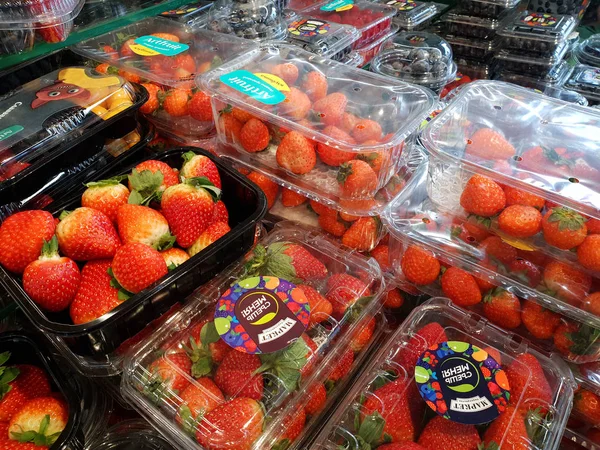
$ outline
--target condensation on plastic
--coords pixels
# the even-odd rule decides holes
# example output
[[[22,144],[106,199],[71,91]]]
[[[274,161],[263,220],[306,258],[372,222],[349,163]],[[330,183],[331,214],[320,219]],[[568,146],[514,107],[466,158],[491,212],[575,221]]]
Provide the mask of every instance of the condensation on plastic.
[[[398,25],[393,23],[388,33],[387,33],[380,38],[363,47],[355,49],[355,51],[361,58],[361,63],[356,67],[361,67],[365,66],[370,63],[373,58],[381,49],[400,29]]]
[[[574,69],[569,78],[564,84],[564,88],[578,93],[584,96],[588,101],[590,106],[600,104],[600,68],[583,65],[577,65]]]
[[[344,295],[361,302],[359,308],[351,307],[341,314],[327,315],[324,321],[310,325],[305,334],[317,344],[317,350],[308,357],[307,363],[314,367],[291,391],[285,388],[280,377],[270,369],[263,374],[264,390],[259,399],[264,406],[264,410],[259,409],[245,422],[230,425],[237,428],[236,434],[245,433],[255,438],[252,446],[245,444],[243,448],[263,449],[282,444],[287,428],[286,420],[290,419],[311,400],[307,393],[320,384],[327,382],[332,389],[327,395],[328,406],[349,378],[345,376],[339,383],[331,376],[338,360],[350,351],[350,343],[372,319],[376,321],[376,328],[384,328],[380,311],[384,285],[378,264],[359,255],[343,249],[321,234],[295,223],[281,222],[259,243],[268,249],[271,244],[288,243],[302,246],[328,268],[326,278],[310,280],[311,285],[334,303],[334,309],[339,306],[335,296],[340,288],[328,288],[326,279],[335,274],[358,275],[364,284],[362,288],[343,286]],[[167,367],[172,366],[168,356],[182,352],[182,343],[188,343],[198,325],[213,318],[215,301],[235,282],[248,276],[246,265],[254,255],[253,250],[239,261],[233,264],[208,284],[202,287],[188,298],[183,309],[169,318],[165,324],[134,349],[127,358],[121,386],[122,394],[135,408],[178,448],[199,449],[234,446],[228,439],[229,430],[224,430],[204,419],[195,428],[195,433],[211,428],[210,436],[206,437],[209,447],[204,447],[182,429],[176,418],[183,401],[168,385],[155,379],[149,369],[150,365],[158,360]],[[299,449],[302,439],[323,415],[318,413],[307,418],[304,432],[289,448]],[[161,384],[157,391],[163,393],[157,403],[147,389],[149,379]],[[175,368],[188,383],[203,389],[190,375]],[[361,363],[366,347],[356,353],[354,368]],[[239,395],[227,397],[228,401],[244,398]],[[248,390],[251,384],[247,383],[239,388]],[[260,424],[259,430],[251,423],[255,421]]]
[[[596,67],[600,67],[600,35],[592,35],[592,36],[580,43],[575,50],[574,54],[578,61],[582,64]]]
[[[389,338],[378,353],[372,357],[362,376],[355,382],[316,438],[311,450],[359,449],[359,422],[366,412],[364,405],[365,399],[379,400],[377,388],[392,381],[405,382],[404,387],[398,389],[398,403],[403,396],[417,396],[410,401],[403,403],[419,419],[423,419],[423,412],[428,408],[417,392],[414,377],[414,367],[407,367],[403,360],[407,351],[412,355],[420,354],[436,341],[434,336],[426,338],[418,333],[426,326],[439,325],[440,334],[437,338],[437,342],[448,341],[468,342],[481,349],[492,348],[500,354],[502,367],[517,370],[527,380],[522,387],[521,396],[517,398],[511,396],[510,403],[524,412],[529,412],[528,404],[538,404],[549,411],[545,420],[531,418],[528,423],[539,428],[541,440],[534,444],[530,438],[525,443],[522,436],[510,436],[508,430],[516,428],[507,425],[498,447],[517,445],[539,450],[552,450],[557,449],[566,424],[573,396],[574,381],[566,364],[555,356],[548,356],[518,337],[498,328],[479,316],[452,305],[446,298],[434,298],[417,308]],[[550,402],[522,395],[535,383],[532,370],[518,358],[526,353],[537,359],[550,388],[552,397]],[[385,417],[390,417],[394,410],[393,398],[381,403],[391,408],[379,412]],[[516,414],[511,421],[523,419],[522,414]]]
[[[217,122],[217,131],[220,142],[217,151],[254,170],[259,170],[278,180],[279,184],[293,187],[330,205],[343,201],[344,208],[358,214],[368,214],[377,210],[380,206],[375,194],[386,186],[399,167],[405,140],[427,116],[434,106],[433,96],[429,90],[387,77],[355,69],[292,47],[269,45],[253,51],[211,72],[202,80],[204,88],[212,93],[213,113],[216,117],[230,104],[251,113],[270,127],[270,143],[264,151],[253,153],[247,152],[238,140],[226,132],[221,121]],[[252,100],[244,94],[229,88],[219,78],[238,69],[258,73],[281,64],[291,64],[296,66],[302,75],[290,88],[300,89],[304,74],[313,71],[323,74],[327,78],[328,94],[336,93],[343,94],[347,100],[346,111],[364,119],[376,120],[382,128],[380,143],[369,141],[359,145],[349,136],[336,137],[329,135],[330,131],[319,122],[318,117],[307,110],[303,112],[304,120],[299,122],[299,112],[294,109],[286,113]],[[339,167],[326,165],[318,157],[311,170],[301,176],[279,166],[276,156],[282,130],[292,130],[300,133],[314,142],[327,145],[348,154],[368,154],[376,159],[381,158],[381,166],[376,174],[377,186],[361,187],[354,191],[344,192],[337,179]]]

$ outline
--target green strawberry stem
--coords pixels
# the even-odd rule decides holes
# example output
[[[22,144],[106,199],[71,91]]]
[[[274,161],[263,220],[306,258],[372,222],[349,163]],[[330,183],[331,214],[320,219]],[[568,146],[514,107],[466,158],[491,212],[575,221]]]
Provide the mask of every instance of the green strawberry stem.
[[[13,438],[14,439],[22,443],[26,443],[31,442],[38,446],[49,446],[53,444],[61,433],[60,432],[50,435],[46,435],[47,429],[50,423],[50,415],[45,415],[40,424],[40,428],[37,432],[32,430],[22,432],[18,433],[14,432],[11,433]]]
[[[125,301],[132,297],[134,294],[128,291],[124,288],[121,285],[115,277],[111,267],[107,268],[107,273],[110,275],[111,279],[110,285],[115,288],[118,289],[118,299],[122,301]]]
[[[280,351],[268,354],[259,354],[262,365],[252,374],[255,375],[266,372],[274,373],[283,384],[287,391],[292,392],[296,390],[300,381],[301,371],[308,361],[310,350],[308,346],[302,338],[296,340],[293,344]]]
[[[170,234],[171,233],[167,233],[165,234],[159,238],[158,242],[155,244],[154,248],[159,251],[163,251],[172,248],[176,241],[176,237]]]
[[[50,241],[44,241],[41,252],[40,259],[51,259],[59,256],[59,249],[58,240],[55,234]]]
[[[160,170],[153,173],[151,170],[145,170],[139,172],[135,169],[133,169],[132,174],[128,176],[132,189],[127,203],[147,206],[154,200],[159,200],[160,196],[159,188],[160,188],[164,180],[164,176]]]
[[[5,366],[9,359],[11,355],[11,353],[7,351],[7,352],[0,353],[0,400],[2,400],[7,393],[12,389],[11,382],[15,380],[20,373],[19,369],[15,367],[9,367]]]
[[[185,184],[191,185],[197,188],[202,188],[206,190],[212,197],[214,202],[216,202],[220,199],[221,195],[221,190],[215,186],[212,182],[209,181],[207,177],[202,176],[200,177],[196,177],[190,178],[185,180]]]
[[[183,154],[182,157],[184,161],[184,165],[187,163],[196,156],[198,155],[192,151],[190,151]]]
[[[574,211],[564,207],[553,208],[552,212],[548,218],[548,221],[552,223],[558,222],[560,232],[561,231],[569,230],[572,231],[577,231],[581,229],[587,220],[581,215]]]
[[[86,187],[101,187],[112,186],[120,184],[120,183],[128,178],[128,176],[126,175],[119,175],[121,176],[116,176],[108,179],[92,182],[85,184]]]

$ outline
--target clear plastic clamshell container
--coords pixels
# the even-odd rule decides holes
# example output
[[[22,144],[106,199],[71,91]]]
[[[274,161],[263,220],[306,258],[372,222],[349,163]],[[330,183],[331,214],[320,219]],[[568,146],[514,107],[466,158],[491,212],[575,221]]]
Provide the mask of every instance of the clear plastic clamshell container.
[[[314,199],[359,215],[377,213],[382,204],[375,195],[384,188],[401,166],[404,141],[427,116],[434,105],[433,95],[426,89],[349,67],[290,46],[269,45],[253,51],[211,72],[202,80],[203,88],[212,93],[214,115],[221,117],[216,127],[220,144],[217,151],[254,170],[263,172],[285,187],[292,187]]]
[[[451,46],[454,54],[458,58],[465,58],[483,62],[489,61],[493,57],[496,47],[494,41],[489,41],[462,37],[450,35],[445,35],[444,38]]]
[[[363,374],[353,385],[314,441],[311,450],[381,448],[433,449],[438,448],[466,449],[489,448],[545,450],[557,449],[570,411],[574,382],[567,365],[558,358],[542,354],[527,342],[496,327],[481,317],[454,306],[445,298],[434,298],[414,310],[400,327],[371,359]]]
[[[526,52],[521,51],[500,49],[494,56],[494,63],[497,66],[495,72],[500,73],[505,71],[521,73],[533,76],[544,77],[557,69],[559,65],[563,60],[569,49],[569,44],[565,41],[559,45],[554,53],[549,57],[544,57],[537,55],[532,55]]]
[[[393,20],[394,24],[398,25],[401,31],[416,31],[425,28],[439,12],[439,7],[435,3],[415,0],[382,0],[380,3],[396,8],[397,13]]]
[[[504,71],[495,74],[494,79],[501,81],[513,83],[522,86],[543,91],[548,87],[555,87],[562,86],[566,81],[571,73],[572,69],[568,62],[564,60],[555,66],[544,76],[522,74],[514,72]]]
[[[588,100],[584,96],[577,92],[565,89],[561,87],[548,86],[544,89],[540,91],[545,95],[571,103],[574,103],[583,106],[588,106],[589,104]]]
[[[253,42],[202,29],[192,29],[184,24],[160,17],[147,19],[83,42],[77,45],[74,50],[87,58],[100,62],[103,69],[109,72],[117,72],[138,82],[145,82],[150,95],[149,101],[141,108],[141,112],[161,131],[183,137],[200,139],[214,134],[214,122],[207,95],[195,89],[194,78],[255,47]]]
[[[494,19],[499,18],[501,14],[516,7],[520,2],[520,0],[458,0],[458,8],[465,14],[478,17]]]
[[[504,49],[515,50],[529,53],[543,57],[551,57],[562,43],[566,41],[577,25],[577,21],[573,16],[561,15],[554,15],[527,11],[523,11],[517,15],[502,29],[498,31],[498,47]]]
[[[364,0],[334,0],[325,4],[315,6],[304,11],[304,14],[316,18],[333,22],[354,26],[361,34],[360,38],[354,42],[354,49],[364,47],[384,35],[388,33],[392,24],[392,18],[396,13],[396,9],[393,7]]]
[[[594,440],[598,440],[598,428],[600,428],[600,416],[597,411],[600,406],[600,367],[598,363],[590,363],[577,366],[573,364],[571,367],[574,378],[578,386],[574,396],[572,413],[569,422],[568,426],[575,429],[580,433],[592,437],[585,430],[596,430]]]
[[[582,64],[596,67],[600,67],[600,35],[592,35],[592,36],[580,43],[575,50],[574,54],[577,60]]]
[[[350,67],[358,68],[364,66],[364,60],[362,55],[357,51],[352,51],[342,58],[339,62]]]
[[[113,426],[105,433],[87,444],[85,450],[129,450],[133,449],[138,450],[175,450],[156,430],[149,426],[146,421],[133,419],[122,421]]]
[[[564,88],[578,93],[585,96],[591,106],[600,104],[600,68],[583,65],[577,65],[574,69],[569,78],[564,84]]]
[[[483,18],[450,12],[441,17],[442,24],[448,34],[470,38],[489,40],[493,39],[496,35],[497,31],[503,28],[508,19],[507,16],[500,18]]]
[[[216,0],[210,8],[207,26],[209,30],[231,35],[241,38],[260,41],[273,40],[281,40],[285,38],[287,31],[287,24],[283,16],[281,6],[274,0]]]
[[[200,1],[180,6],[174,9],[162,12],[160,16],[185,24],[191,27],[198,28],[205,26],[208,18],[208,11],[213,2],[202,0]]]
[[[128,357],[121,388],[123,396],[176,447],[203,450],[234,448],[238,450],[286,448],[305,448],[301,443],[313,426],[317,424],[363,358],[376,333],[385,327],[379,312],[384,288],[381,271],[376,263],[342,249],[319,233],[305,229],[297,224],[282,222],[251,252],[189,298],[185,307],[171,317]]]
[[[312,53],[338,61],[342,60],[352,51],[353,43],[360,38],[361,34],[355,27],[326,21],[305,16],[299,15],[293,21],[288,24],[288,34],[286,40],[287,42]]]
[[[455,60],[457,65],[457,69],[458,73],[468,76],[473,80],[484,79],[482,80],[487,80],[492,78],[493,69],[491,63],[477,61],[459,57],[456,57]]]
[[[391,38],[399,31],[398,25],[393,23],[388,33],[387,33],[378,39],[363,47],[355,49],[355,52],[360,55],[361,59],[361,63],[358,67],[363,67],[370,63],[373,58],[387,42]]]

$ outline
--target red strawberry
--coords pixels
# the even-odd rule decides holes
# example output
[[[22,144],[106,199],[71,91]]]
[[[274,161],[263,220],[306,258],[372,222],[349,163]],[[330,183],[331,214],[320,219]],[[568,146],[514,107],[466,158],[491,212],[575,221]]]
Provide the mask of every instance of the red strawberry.
[[[334,365],[331,371],[327,377],[328,381],[334,382],[338,381],[342,379],[351,371],[354,360],[354,354],[351,348],[347,348],[344,352],[339,358],[335,360]]]
[[[75,296],[80,283],[80,270],[74,261],[66,257],[60,257],[58,253],[58,240],[54,236],[49,242],[45,243],[42,249],[40,258],[27,266],[23,274],[23,287],[26,293],[40,306],[47,311],[56,312],[61,311],[68,307]]]
[[[282,188],[282,192],[281,201],[283,206],[288,207],[295,207],[301,205],[307,201],[307,198],[301,194],[286,188]]]
[[[220,195],[220,190],[207,181],[200,178],[188,179],[183,183],[170,187],[163,193],[161,201],[161,208],[179,245],[184,248],[189,248],[197,240],[212,221],[214,205]]]
[[[176,172],[167,164],[161,161],[155,160],[148,160],[139,164],[133,169],[132,174],[128,177],[129,181],[129,188],[132,193],[129,202],[131,203],[148,205],[152,200],[160,200],[160,194],[169,187],[179,183],[179,178]],[[139,195],[133,193],[133,191],[137,192]]]
[[[436,416],[428,422],[418,440],[418,444],[429,450],[438,450],[448,448],[455,450],[478,450],[481,440],[475,426],[462,424],[457,422],[453,422],[440,416]]]
[[[482,298],[480,289],[474,277],[467,272],[459,268],[454,267],[450,267],[443,273],[441,280],[441,284],[444,294],[459,306],[464,307],[472,306],[481,302]]]
[[[267,203],[268,209],[272,208],[276,200],[280,190],[280,186],[269,178],[261,173],[254,171],[247,175],[247,178],[256,184],[264,193],[267,199]]]
[[[519,238],[525,238],[533,236],[541,230],[542,216],[540,212],[534,207],[519,205],[511,205],[504,209],[498,218],[498,223],[500,230],[511,236]]]
[[[189,92],[185,90],[181,89],[174,88],[167,91],[162,104],[164,111],[168,114],[173,117],[181,117],[189,115]]]
[[[518,258],[509,264],[509,270],[512,276],[518,279],[528,286],[532,287],[536,287],[540,284],[542,276],[541,272],[537,266],[530,261],[522,258]]]
[[[274,448],[288,448],[300,435],[304,428],[306,420],[306,411],[301,407],[294,410],[287,416],[283,420],[281,426],[283,431],[278,437],[277,442]]]
[[[244,150],[253,153],[259,152],[266,149],[270,141],[270,134],[266,125],[258,119],[253,118],[243,124],[239,134],[239,141]]]
[[[160,252],[144,244],[138,243],[129,243],[120,247],[116,253],[112,263],[112,270],[114,278],[124,290],[130,293],[136,294],[160,279],[167,274],[168,270],[167,266]]]
[[[501,288],[496,288],[487,295],[483,301],[483,312],[486,318],[498,326],[508,329],[514,329],[521,325],[521,305],[519,299],[513,294]]]
[[[331,276],[327,281],[327,292],[326,297],[333,307],[333,314],[342,317],[346,310],[350,307],[362,297],[368,296],[372,293],[369,288],[364,282],[357,278],[345,273],[338,273]]]
[[[504,190],[506,198],[506,206],[517,205],[530,206],[542,211],[545,205],[545,200],[541,197],[519,189],[509,186],[504,186]]]
[[[361,251],[369,251],[374,247],[381,233],[382,227],[380,220],[376,217],[363,217],[352,223],[352,224],[342,237],[342,243],[351,248]]]
[[[183,352],[178,352],[165,355],[159,357],[150,364],[148,371],[150,375],[145,388],[148,393],[151,393],[156,400],[160,400],[164,394],[170,395],[180,393],[190,385],[191,366],[192,364],[188,356]]]
[[[279,113],[284,116],[293,120],[298,121],[305,118],[308,114],[310,112],[312,103],[307,94],[296,88],[292,87],[289,92],[284,93],[285,98],[282,103],[279,104]]]
[[[20,411],[15,414],[10,421],[9,428],[9,434],[10,438],[22,442],[32,442],[38,445],[52,445],[67,425],[69,418],[69,412],[66,403],[53,397],[48,396],[46,397],[39,397],[29,400]]]
[[[581,387],[576,393],[573,400],[573,411],[581,417],[585,418],[585,422],[593,426],[600,426],[600,397],[593,393]]]
[[[181,392],[179,396],[183,404],[179,409],[176,418],[177,422],[180,423],[185,430],[190,433],[195,433],[198,425],[206,414],[225,402],[223,394],[213,381],[209,378],[204,377],[196,380],[185,387]]]
[[[374,248],[370,252],[370,256],[374,258],[378,263],[380,267],[383,272],[392,272],[392,267],[390,262],[389,253],[389,246],[382,244],[380,244]]]
[[[38,259],[45,241],[50,241],[54,235],[55,231],[55,220],[49,212],[37,210],[19,212],[12,215],[5,220],[0,227],[0,264],[9,271],[16,273],[21,274],[30,263]]]
[[[27,168],[31,166],[31,164],[26,162],[18,161],[10,161],[5,163],[3,162],[0,168],[0,181],[4,181],[8,180],[23,171]]]
[[[587,233],[587,229],[584,217],[578,213],[567,208],[561,207],[557,207],[547,211],[543,218],[542,227],[545,241],[551,245],[564,250],[568,250],[576,247],[582,243],[586,237]]]
[[[129,191],[121,182],[120,177],[119,177],[86,184],[87,188],[82,195],[81,204],[84,207],[92,208],[102,212],[115,224],[117,220],[117,212],[120,206],[128,203]]]
[[[404,303],[404,296],[401,290],[396,288],[397,289],[392,289],[386,293],[386,295],[384,298],[384,307],[392,309],[397,309],[402,307]]]
[[[587,236],[583,242],[579,246],[577,250],[577,257],[580,264],[587,269],[600,272],[600,235],[596,234]]]
[[[254,442],[262,433],[264,421],[264,413],[261,404],[251,398],[239,397],[221,405],[205,415],[204,419],[197,428],[196,439],[204,448],[215,450],[250,450]]]
[[[228,352],[215,373],[214,380],[216,384],[223,392],[226,396],[233,397],[246,397],[259,400],[263,397],[263,375],[255,372],[261,367],[261,361],[257,355],[245,353],[237,350]]]
[[[430,251],[414,246],[409,246],[402,256],[401,263],[402,272],[408,281],[417,285],[426,285],[435,282],[440,274],[441,268],[440,264],[436,257]]]
[[[491,160],[506,160],[512,157],[516,154],[515,148],[499,133],[489,128],[481,128],[475,132],[467,142],[465,153],[476,158],[476,160],[481,159],[486,161]]]
[[[227,142],[240,142],[240,136],[241,130],[244,124],[241,122],[230,113],[222,113],[219,119],[219,124],[222,131],[226,138]]]
[[[201,91],[197,91],[192,97],[189,103],[189,113],[192,118],[199,121],[213,121],[213,115],[211,101],[210,97],[205,93]]]
[[[438,322],[432,322],[419,329],[409,340],[408,344],[400,349],[392,359],[403,368],[409,371],[414,367],[417,361],[423,352],[434,344],[446,341],[448,340],[443,327]]]
[[[161,250],[170,248],[173,245],[175,238],[170,234],[169,225],[166,219],[162,214],[155,210],[145,206],[129,204],[125,204],[120,207],[118,211],[118,228],[120,237],[123,244],[138,242],[152,247]]]
[[[314,143],[300,133],[295,131],[291,131],[284,136],[277,149],[276,158],[278,165],[295,174],[305,174],[311,171],[316,164],[316,155]]]
[[[207,247],[211,244],[215,242],[231,230],[227,223],[221,222],[214,222],[209,225],[192,245],[188,250],[189,255],[193,256],[201,251]]]
[[[203,155],[198,155],[191,151],[185,153],[183,156],[184,162],[179,175],[184,179],[199,177],[205,177],[215,186],[220,189],[222,185],[218,169],[215,163],[209,158]]]
[[[160,87],[153,83],[142,83],[142,86],[148,91],[149,97],[147,101],[140,107],[140,111],[144,114],[151,114],[158,110],[160,106],[160,102],[159,98],[164,97],[164,93]],[[98,70],[98,67],[95,69]]]
[[[543,274],[543,281],[550,294],[564,300],[573,305],[579,305],[589,292],[592,284],[592,279],[589,275],[570,265],[559,261],[552,261],[546,265]]]
[[[362,143],[373,140],[378,141],[381,137],[383,132],[381,126],[378,122],[368,119],[359,119],[354,126],[352,131],[352,135],[358,143]]]
[[[327,400],[327,392],[324,383],[318,383],[313,387],[308,389],[307,399],[308,399],[304,407],[307,415],[315,415],[321,412],[323,409]]]
[[[480,249],[488,259],[494,263],[498,263],[509,265],[513,263],[518,257],[517,249],[505,242],[500,238],[496,236],[490,236],[481,242]]]
[[[81,324],[89,322],[98,318],[110,311],[122,303],[123,299],[119,299],[119,290],[111,285],[111,277],[108,272],[111,267],[111,260],[98,260],[86,263],[81,272],[81,281],[76,295],[70,306],[70,316],[74,324]]]
[[[326,277],[328,272],[326,266],[301,245],[288,242],[278,242],[269,245],[266,250],[261,244],[255,247],[253,259],[249,262],[249,266],[254,271],[261,275],[281,277],[290,280],[295,279],[309,281],[320,280]]]
[[[341,150],[331,145],[319,142],[317,144],[317,152],[320,158],[325,164],[336,167],[355,158],[355,153]],[[351,146],[355,144],[355,140],[351,136],[341,129],[334,126],[328,126],[323,131],[323,133],[335,140],[343,142]]]
[[[51,392],[50,384],[47,376],[43,370],[35,366],[29,365],[18,365],[11,367],[7,367],[6,363],[10,357],[10,352],[5,352],[0,355],[0,371],[2,375],[1,393],[0,400],[0,421],[7,422],[31,399],[43,396],[49,395]]]
[[[600,316],[600,290],[599,292],[595,292],[587,296],[584,301],[582,307],[584,310]]]
[[[521,319],[526,329],[535,337],[539,339],[551,339],[560,323],[560,315],[547,309],[540,305],[532,301],[524,301],[521,315]]]
[[[171,270],[177,267],[187,261],[190,257],[187,252],[181,249],[177,248],[171,248],[161,252],[161,254],[166,263],[169,270]]]
[[[322,99],[327,96],[328,85],[327,78],[320,72],[316,71],[312,71],[307,73],[303,80],[301,85],[301,89],[307,94],[312,102],[315,102]]]
[[[291,63],[285,63],[283,64],[278,64],[272,68],[271,73],[279,77],[284,81],[290,86],[294,84],[297,80],[299,75],[299,71],[297,66]]]
[[[508,379],[511,391],[510,404],[526,411],[539,408],[543,411],[547,411],[552,402],[553,394],[543,369],[536,357],[529,353],[525,353],[516,357],[506,370],[506,374]]]
[[[325,232],[329,233],[334,236],[338,237],[342,237],[347,230],[347,225],[342,221],[340,219],[338,214],[325,214],[319,216],[318,221],[319,225]]]
[[[501,187],[490,178],[475,173],[468,181],[460,197],[460,205],[469,213],[474,214],[479,216],[488,217],[494,216],[504,209],[506,202],[505,194]]]
[[[495,420],[494,420],[486,431],[483,438],[485,449],[490,449],[499,448],[502,444],[502,449],[513,450],[526,450],[530,449],[529,443],[531,439],[528,434],[525,424],[525,415],[521,412],[510,406]]]
[[[377,188],[378,180],[377,175],[368,163],[360,160],[353,160],[346,163],[342,164],[338,172],[337,179],[340,184],[343,196],[353,198],[361,198],[374,195]]]
[[[359,118],[353,114],[351,113],[344,113],[340,127],[343,130],[348,133],[352,133],[353,130],[356,124],[359,120]]]
[[[222,222],[228,224],[229,220],[229,214],[226,206],[222,200],[220,200],[215,203],[213,213],[213,222]]]
[[[353,337],[350,343],[350,346],[354,353],[358,353],[369,344],[373,336],[374,331],[376,324],[375,318],[371,318],[362,328],[357,335]]]
[[[129,58],[136,57],[136,55],[131,48],[130,45],[135,44],[135,39],[131,38],[125,41],[121,46],[120,50],[119,51],[121,58]]]
[[[332,313],[333,308],[330,302],[315,289],[308,285],[301,285],[297,286],[304,292],[310,306],[310,323],[313,324],[322,322],[328,320]]]
[[[324,125],[332,125],[336,126],[341,123],[347,104],[347,99],[344,94],[336,92],[328,95],[325,97],[316,101],[312,106],[312,108],[316,115]]]
[[[232,109],[231,107],[231,114],[238,120],[243,124],[247,122],[248,122],[251,118],[257,118],[247,111],[237,107],[233,107]]]

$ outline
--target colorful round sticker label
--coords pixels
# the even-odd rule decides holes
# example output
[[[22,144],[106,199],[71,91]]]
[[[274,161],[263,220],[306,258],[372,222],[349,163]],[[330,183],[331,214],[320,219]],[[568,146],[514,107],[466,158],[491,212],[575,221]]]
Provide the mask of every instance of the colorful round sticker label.
[[[327,22],[315,19],[302,19],[297,21],[293,22],[289,25],[288,30],[293,36],[308,38],[316,37],[325,34],[329,32],[332,26]]]
[[[432,346],[424,352],[418,360],[415,369],[415,378],[421,395],[429,407],[444,418],[463,424],[481,424],[490,422],[506,409],[510,395],[510,388],[506,374],[497,361],[485,351],[471,344],[457,341],[447,341]]]
[[[303,334],[308,326],[310,315],[310,309],[307,298],[302,290],[289,281],[275,277],[262,276],[244,279],[233,285],[222,295],[216,306],[214,323],[217,331],[223,340],[234,349],[250,354],[271,353],[284,349]]]
[[[549,27],[554,26],[557,22],[557,18],[550,14],[544,13],[529,13],[522,21],[527,25],[537,27]]]

